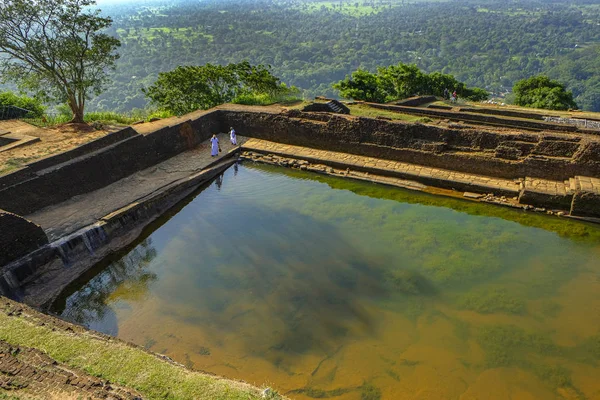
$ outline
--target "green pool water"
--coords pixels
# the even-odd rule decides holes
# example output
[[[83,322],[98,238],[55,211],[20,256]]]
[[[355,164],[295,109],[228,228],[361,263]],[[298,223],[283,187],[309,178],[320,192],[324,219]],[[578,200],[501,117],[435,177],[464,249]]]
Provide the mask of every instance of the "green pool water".
[[[193,368],[272,387],[292,398],[381,399],[600,399],[600,230],[597,226],[510,209],[269,166],[245,164],[230,169],[152,226],[131,247],[106,259],[66,293],[56,307],[61,316],[149,348]]]

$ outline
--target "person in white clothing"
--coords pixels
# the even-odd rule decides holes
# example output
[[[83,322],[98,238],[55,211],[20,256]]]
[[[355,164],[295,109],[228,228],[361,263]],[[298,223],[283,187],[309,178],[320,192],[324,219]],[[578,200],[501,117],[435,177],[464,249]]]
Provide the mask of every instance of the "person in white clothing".
[[[231,142],[235,147],[237,144],[236,133],[233,127],[230,127],[230,138]]]
[[[217,134],[213,134],[212,138],[210,139],[211,143],[211,157],[213,157],[218,156],[219,150],[219,141],[216,135]]]

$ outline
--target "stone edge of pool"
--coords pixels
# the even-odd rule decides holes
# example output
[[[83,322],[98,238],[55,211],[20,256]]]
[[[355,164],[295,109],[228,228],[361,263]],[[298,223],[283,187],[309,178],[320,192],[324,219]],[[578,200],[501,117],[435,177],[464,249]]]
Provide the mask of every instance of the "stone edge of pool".
[[[0,277],[0,295],[4,295],[43,310],[48,310],[56,299],[65,288],[110,253],[120,250],[135,241],[145,227],[158,218],[205,183],[209,182],[236,162],[237,150],[233,150],[201,171],[186,178],[171,182],[160,189],[149,194],[100,218],[94,223],[87,225],[68,235],[46,244],[28,255],[5,266]]]
[[[223,378],[210,373],[192,370],[164,355],[153,352],[143,347],[86,328],[40,312],[24,304],[0,296],[0,378],[0,393],[31,398],[109,398],[117,400],[130,400],[161,397],[168,393],[178,398],[189,398],[210,399],[215,392],[223,399],[287,399],[270,388],[260,388],[240,380]],[[164,375],[159,383],[151,377],[157,373]],[[27,334],[22,334],[24,328],[31,331]]]

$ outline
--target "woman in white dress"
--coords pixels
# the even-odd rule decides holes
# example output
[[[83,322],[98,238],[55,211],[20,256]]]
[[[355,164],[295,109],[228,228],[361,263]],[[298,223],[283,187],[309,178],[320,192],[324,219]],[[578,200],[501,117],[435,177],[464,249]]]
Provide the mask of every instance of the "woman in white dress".
[[[213,134],[212,138],[210,139],[211,143],[211,157],[213,157],[218,156],[219,150],[219,141],[216,135],[217,134]]]
[[[237,144],[236,133],[233,127],[230,127],[230,138],[231,142],[235,147]]]

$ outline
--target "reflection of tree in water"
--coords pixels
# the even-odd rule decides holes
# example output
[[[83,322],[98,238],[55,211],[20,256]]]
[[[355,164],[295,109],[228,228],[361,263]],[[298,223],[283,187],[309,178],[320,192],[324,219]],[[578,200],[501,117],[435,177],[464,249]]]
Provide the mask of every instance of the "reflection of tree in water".
[[[66,318],[107,333],[116,334],[117,328],[114,313],[107,303],[109,296],[112,301],[119,299],[127,299],[142,298],[148,290],[148,286],[157,279],[155,274],[144,269],[157,255],[156,249],[152,245],[152,238],[147,238],[130,252],[119,260],[111,263],[108,267],[92,279],[82,288],[69,297],[66,301],[66,306],[62,316]]]
[[[224,210],[216,210],[195,226],[198,238],[184,248],[178,250],[182,263],[194,266],[190,276],[180,278],[195,281],[188,289],[170,293],[170,303],[164,311],[195,325],[200,325],[218,343],[222,335],[234,333],[252,352],[271,354],[271,358],[275,363],[282,353],[301,353],[313,349],[330,350],[338,346],[339,339],[351,333],[366,333],[374,326],[364,302],[365,299],[385,295],[385,276],[380,263],[365,257],[332,225],[292,211],[280,211],[245,205],[236,204]]]

